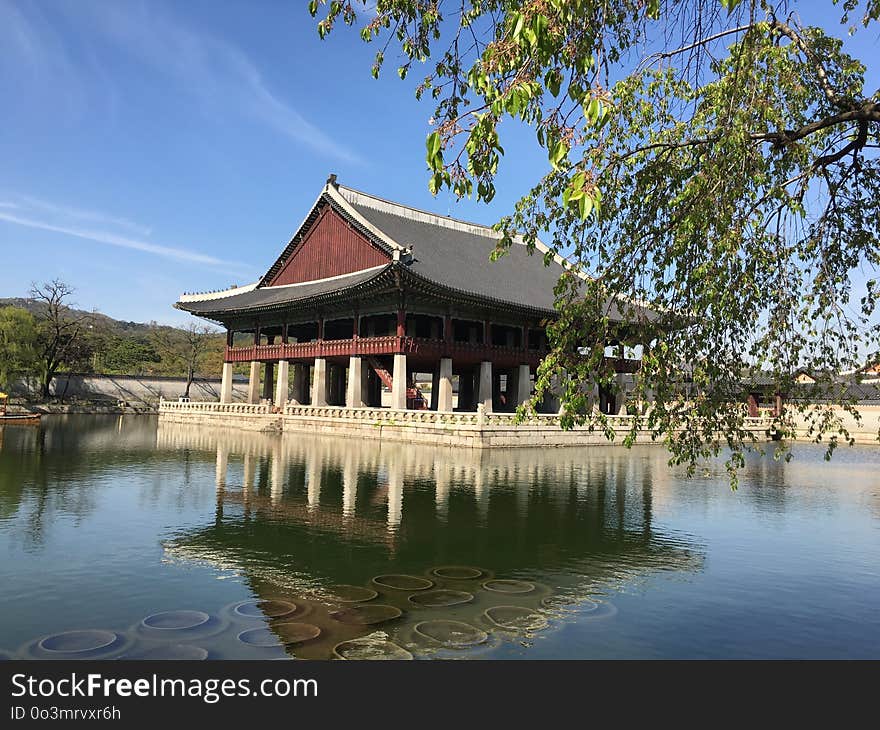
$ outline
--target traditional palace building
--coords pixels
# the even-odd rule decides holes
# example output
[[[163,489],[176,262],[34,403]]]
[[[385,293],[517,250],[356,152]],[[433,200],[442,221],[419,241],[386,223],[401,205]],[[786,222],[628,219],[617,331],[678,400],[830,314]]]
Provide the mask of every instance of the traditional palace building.
[[[249,402],[271,401],[277,409],[291,404],[373,409],[382,405],[382,384],[390,388],[392,409],[422,408],[453,412],[453,380],[457,377],[457,411],[510,411],[531,394],[535,368],[547,351],[546,324],[555,316],[553,291],[564,265],[558,257],[548,266],[519,243],[495,263],[488,260],[499,236],[493,229],[417,210],[342,186],[331,176],[292,239],[257,283],[218,292],[182,295],[175,307],[226,326],[228,333],[220,401],[232,401],[232,374],[235,363],[250,363]],[[415,387],[414,373],[430,375],[433,381],[429,399]],[[612,395],[602,398],[603,411],[616,412]],[[620,360],[617,370],[631,373],[637,363]],[[544,410],[554,413],[558,406],[548,397]]]

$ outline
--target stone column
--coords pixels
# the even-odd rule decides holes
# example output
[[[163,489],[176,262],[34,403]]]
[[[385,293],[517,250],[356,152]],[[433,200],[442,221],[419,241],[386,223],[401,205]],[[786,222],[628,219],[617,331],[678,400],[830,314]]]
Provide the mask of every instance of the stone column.
[[[459,410],[464,410],[471,411],[475,409],[474,396],[474,383],[475,377],[473,372],[469,371],[461,375],[459,379],[459,395],[458,404]]]
[[[437,391],[437,411],[450,412],[453,410],[453,383],[452,358],[441,358],[439,366],[439,375]]]
[[[220,395],[220,403],[231,403],[233,400],[233,370],[234,364],[230,362],[224,362],[222,369],[222,377]]]
[[[314,369],[311,404],[314,406],[327,406],[327,363],[325,358],[315,358],[314,365]]]
[[[627,398],[628,392],[627,388],[628,384],[628,376],[624,373],[618,373],[616,377],[618,388],[617,396],[619,399],[619,403],[616,403],[618,415],[627,415]]]
[[[300,363],[293,363],[292,395],[291,400],[294,404],[303,405],[307,399],[308,378],[307,371],[307,367]]]
[[[527,401],[531,395],[530,368],[528,364],[520,364],[517,370],[517,374],[516,381],[517,385],[516,400],[516,405],[519,405]]]
[[[486,413],[493,413],[493,398],[492,387],[493,383],[492,370],[492,363],[489,361],[482,361],[480,367],[478,397],[478,403],[482,403]]]
[[[261,363],[258,361],[251,361],[250,366],[248,393],[248,403],[259,403],[260,368]]]
[[[275,406],[282,409],[286,404],[288,399],[289,367],[289,362],[286,360],[280,360],[278,364],[277,382],[275,392]]]
[[[391,409],[406,409],[407,375],[407,356],[404,354],[395,354],[394,358],[392,380],[392,388]]]
[[[372,399],[370,391],[370,376],[371,368],[360,357],[361,361],[360,373],[361,371],[361,400],[364,407],[372,406]]]
[[[265,365],[265,376],[263,384],[263,392],[262,397],[267,400],[271,401],[273,399],[274,381],[274,362],[267,362]]]
[[[358,356],[351,356],[349,363],[348,380],[346,396],[346,406],[349,408],[361,408],[365,406],[364,399],[363,378],[363,359]]]

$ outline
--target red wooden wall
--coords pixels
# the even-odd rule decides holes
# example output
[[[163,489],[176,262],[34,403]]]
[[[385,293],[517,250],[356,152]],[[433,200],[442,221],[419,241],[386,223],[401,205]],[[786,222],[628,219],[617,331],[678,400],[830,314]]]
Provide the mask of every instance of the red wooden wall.
[[[325,278],[358,271],[389,262],[389,256],[371,244],[332,209],[326,208],[282,266],[269,285],[291,284]]]

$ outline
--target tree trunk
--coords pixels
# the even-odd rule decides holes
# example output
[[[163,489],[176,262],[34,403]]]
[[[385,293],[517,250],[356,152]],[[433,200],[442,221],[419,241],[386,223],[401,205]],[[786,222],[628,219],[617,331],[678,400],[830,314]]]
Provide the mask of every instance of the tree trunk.
[[[183,397],[189,398],[191,385],[193,381],[194,377],[194,370],[191,365],[188,369],[188,373],[185,393]]]

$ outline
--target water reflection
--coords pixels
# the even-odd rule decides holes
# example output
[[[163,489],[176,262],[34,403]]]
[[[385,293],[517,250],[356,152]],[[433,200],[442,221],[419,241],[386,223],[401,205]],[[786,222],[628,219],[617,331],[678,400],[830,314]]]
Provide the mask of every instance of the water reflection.
[[[526,641],[564,619],[569,610],[599,618],[615,613],[608,595],[647,574],[660,571],[699,571],[704,550],[690,537],[656,531],[652,521],[652,490],[664,490],[667,471],[661,451],[652,448],[633,452],[612,449],[479,451],[318,437],[264,435],[237,431],[198,429],[160,422],[157,439],[159,450],[186,452],[214,462],[216,505],[212,522],[180,531],[164,542],[168,559],[205,564],[242,574],[262,607],[293,606],[281,616],[263,612],[261,626],[236,635],[249,652],[278,652],[283,645],[291,656],[316,659],[337,656],[469,656],[492,650],[500,641]]]

